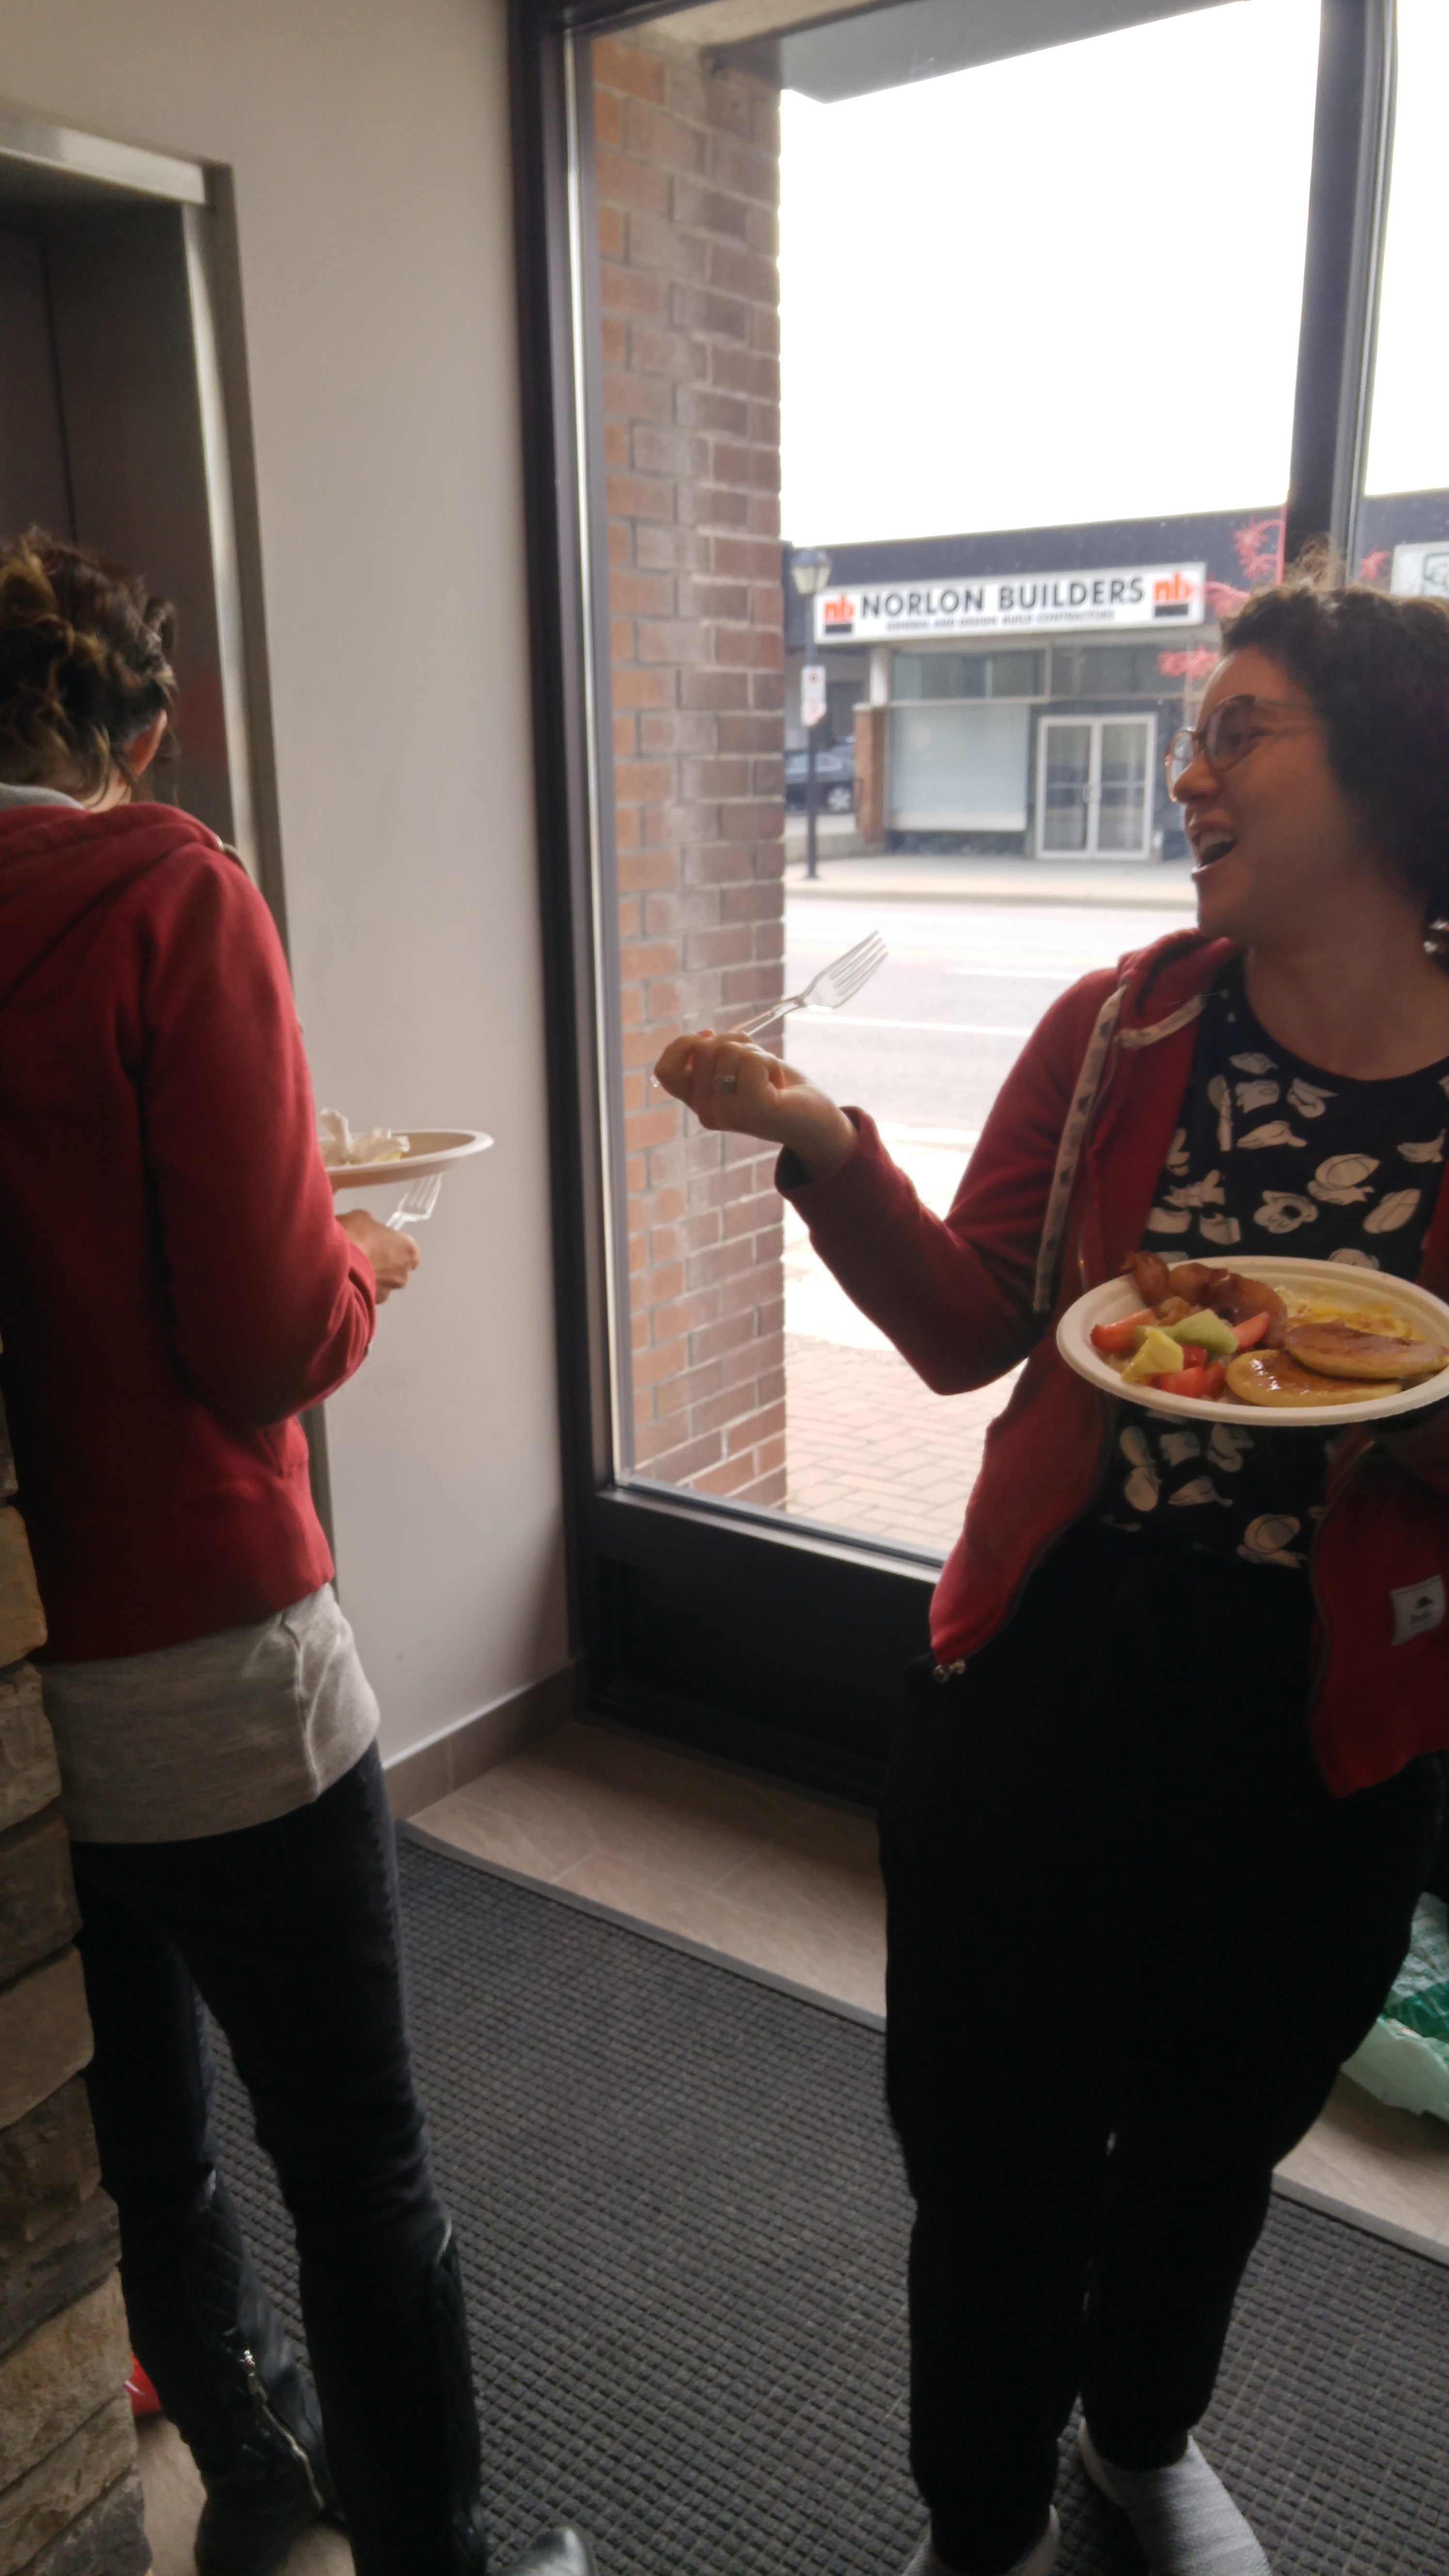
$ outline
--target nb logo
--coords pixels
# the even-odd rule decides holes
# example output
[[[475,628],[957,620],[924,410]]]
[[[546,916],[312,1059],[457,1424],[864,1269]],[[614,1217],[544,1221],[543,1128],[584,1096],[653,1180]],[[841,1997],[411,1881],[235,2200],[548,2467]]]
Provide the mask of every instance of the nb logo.
[[[1446,1612],[1446,1594],[1443,1576],[1435,1574],[1424,1582],[1390,1589],[1390,1599],[1393,1606],[1395,1623],[1393,1643],[1397,1645],[1435,1628],[1443,1622]]]

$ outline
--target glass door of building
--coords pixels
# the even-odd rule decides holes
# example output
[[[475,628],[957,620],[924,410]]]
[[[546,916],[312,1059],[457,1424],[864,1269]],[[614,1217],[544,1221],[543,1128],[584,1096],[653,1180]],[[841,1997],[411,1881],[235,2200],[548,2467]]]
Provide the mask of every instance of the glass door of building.
[[[1151,778],[1156,719],[1151,716],[1057,717],[1044,719],[1039,730],[1038,854],[1052,857],[1145,859],[1151,854]]]

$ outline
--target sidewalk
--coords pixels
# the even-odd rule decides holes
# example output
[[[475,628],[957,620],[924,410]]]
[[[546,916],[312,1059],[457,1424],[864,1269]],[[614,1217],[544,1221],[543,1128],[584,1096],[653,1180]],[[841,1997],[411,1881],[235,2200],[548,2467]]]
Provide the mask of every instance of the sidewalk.
[[[1189,863],[1098,861],[1068,862],[958,856],[827,855],[822,846],[817,879],[806,879],[803,858],[789,858],[784,881],[789,902],[846,899],[1077,906],[1170,911],[1189,916],[1195,908]]]

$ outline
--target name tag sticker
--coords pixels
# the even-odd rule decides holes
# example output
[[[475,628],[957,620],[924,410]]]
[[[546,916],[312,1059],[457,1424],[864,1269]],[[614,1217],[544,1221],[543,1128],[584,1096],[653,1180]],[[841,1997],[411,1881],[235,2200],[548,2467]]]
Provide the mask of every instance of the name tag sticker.
[[[1395,1621],[1393,1643],[1397,1645],[1435,1628],[1443,1622],[1446,1612],[1446,1594],[1443,1576],[1435,1574],[1424,1582],[1390,1589]]]

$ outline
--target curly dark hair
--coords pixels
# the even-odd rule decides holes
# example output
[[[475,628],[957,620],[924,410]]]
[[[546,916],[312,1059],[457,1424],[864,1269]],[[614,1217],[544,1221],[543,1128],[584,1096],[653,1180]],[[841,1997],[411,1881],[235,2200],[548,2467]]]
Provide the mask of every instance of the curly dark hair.
[[[12,785],[59,785],[85,799],[101,793],[116,770],[134,787],[126,749],[160,712],[169,718],[158,759],[175,751],[170,719],[177,688],[170,660],[175,622],[172,606],[150,596],[143,581],[34,526],[0,553],[0,779]]]
[[[1423,904],[1426,923],[1439,924],[1449,915],[1449,604],[1426,597],[1402,597],[1339,578],[1327,549],[1315,549],[1278,584],[1253,594],[1222,626],[1222,653],[1252,648],[1271,658],[1308,694],[1323,723],[1329,762],[1341,787],[1354,799],[1386,864]]]

